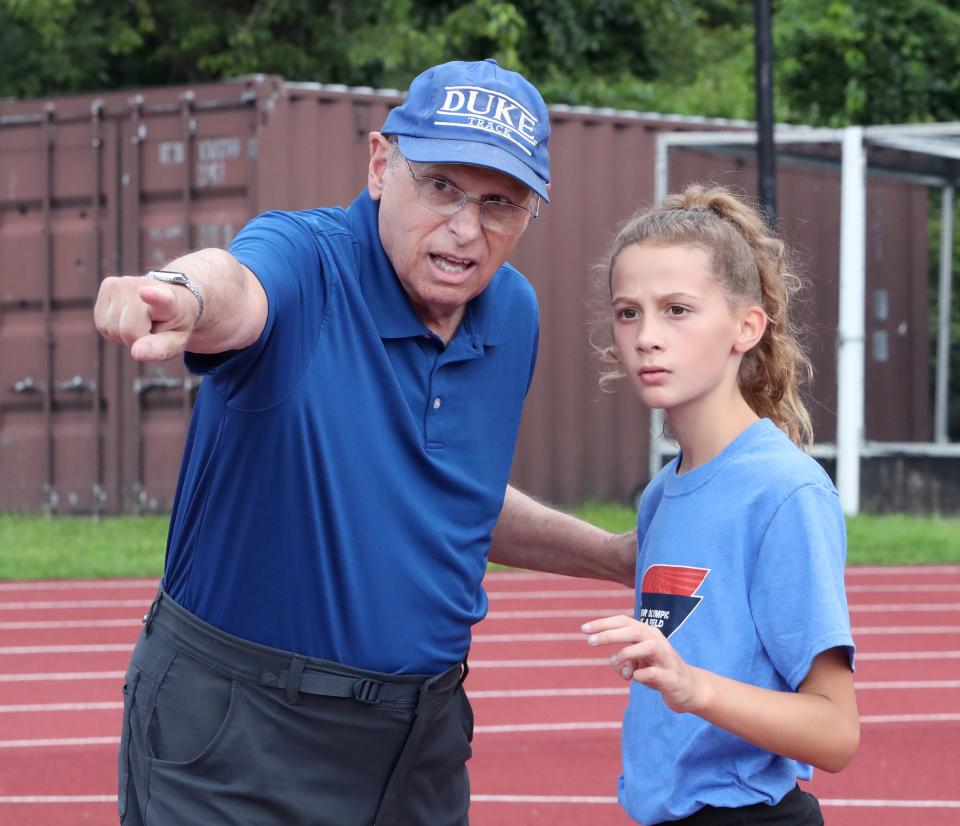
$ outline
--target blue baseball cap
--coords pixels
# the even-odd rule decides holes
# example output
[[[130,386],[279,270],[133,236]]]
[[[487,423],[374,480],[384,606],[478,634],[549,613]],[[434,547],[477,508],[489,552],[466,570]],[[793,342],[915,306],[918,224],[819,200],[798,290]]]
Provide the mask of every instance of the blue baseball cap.
[[[537,89],[518,73],[504,69],[493,59],[474,62],[455,61],[432,67],[416,77],[411,84],[405,102],[389,113],[381,129],[382,134],[397,136],[400,149],[409,160],[424,163],[445,163],[477,165],[505,173],[525,184],[549,203],[547,185],[550,181],[548,145],[550,129],[547,107]]]

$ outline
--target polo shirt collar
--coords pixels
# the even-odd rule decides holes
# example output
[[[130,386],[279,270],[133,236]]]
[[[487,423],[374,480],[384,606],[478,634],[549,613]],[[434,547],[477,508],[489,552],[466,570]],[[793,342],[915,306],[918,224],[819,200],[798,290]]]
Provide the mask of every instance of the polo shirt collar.
[[[429,331],[417,315],[380,242],[378,224],[379,203],[370,197],[365,188],[346,211],[352,234],[360,286],[366,303],[382,339],[420,337]],[[483,292],[468,303],[464,318],[453,338],[459,336],[464,328],[471,338],[484,345],[502,343],[503,335],[493,310],[492,281]]]

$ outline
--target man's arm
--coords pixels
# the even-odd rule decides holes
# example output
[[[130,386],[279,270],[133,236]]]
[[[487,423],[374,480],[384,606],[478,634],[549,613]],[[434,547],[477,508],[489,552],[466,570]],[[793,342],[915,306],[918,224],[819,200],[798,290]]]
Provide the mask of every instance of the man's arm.
[[[636,554],[636,535],[634,531],[623,534],[611,534],[589,523],[541,504],[513,487],[508,486],[502,510],[494,532],[489,554],[490,561],[505,565],[566,575],[615,581],[633,588]]]
[[[204,299],[203,314],[198,318],[200,307],[196,297],[186,288],[136,276],[107,277],[101,284],[94,312],[95,326],[108,341],[129,346],[132,357],[141,361],[163,361],[182,354],[186,350],[199,353],[219,353],[246,347],[255,342],[264,328],[267,316],[267,298],[261,284],[251,271],[224,250],[211,248],[197,251],[171,261],[163,269],[185,273],[198,288]]]

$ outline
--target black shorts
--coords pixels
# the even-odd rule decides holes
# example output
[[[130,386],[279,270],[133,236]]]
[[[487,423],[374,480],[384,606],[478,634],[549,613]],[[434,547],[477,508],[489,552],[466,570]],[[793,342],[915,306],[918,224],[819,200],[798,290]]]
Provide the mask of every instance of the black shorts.
[[[759,804],[733,808],[706,806],[686,818],[662,824],[665,826],[736,826],[823,826],[824,822],[818,801],[815,797],[795,786],[777,805]]]
[[[118,798],[120,821],[125,826],[291,826],[463,826],[468,823],[469,789],[466,764],[471,754],[473,716],[462,685],[467,668],[460,664],[435,677],[387,675],[300,656],[236,638],[206,624],[161,593],[150,612],[131,658],[124,686],[124,716],[119,757]]]

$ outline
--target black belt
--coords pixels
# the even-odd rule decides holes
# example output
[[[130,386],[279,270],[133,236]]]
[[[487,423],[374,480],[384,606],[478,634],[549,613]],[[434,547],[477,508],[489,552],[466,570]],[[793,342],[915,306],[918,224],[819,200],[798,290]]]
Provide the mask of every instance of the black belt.
[[[186,650],[226,675],[266,687],[282,690],[291,704],[298,703],[300,694],[348,698],[370,705],[386,702],[416,706],[424,695],[436,697],[452,693],[462,684],[468,670],[465,660],[437,676],[411,675],[389,675],[302,656],[238,638],[208,624],[180,606],[161,589],[144,619],[144,634],[149,635],[153,627]]]
[[[303,670],[299,676],[299,681],[296,680],[296,671],[263,671],[260,677],[260,685],[284,689],[291,685],[296,685],[300,693],[332,697],[352,698],[362,703],[375,704],[382,702],[407,702],[414,705],[419,697],[421,686],[416,684],[386,683],[368,679],[358,679],[347,676],[314,672]]]

